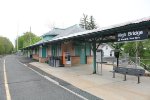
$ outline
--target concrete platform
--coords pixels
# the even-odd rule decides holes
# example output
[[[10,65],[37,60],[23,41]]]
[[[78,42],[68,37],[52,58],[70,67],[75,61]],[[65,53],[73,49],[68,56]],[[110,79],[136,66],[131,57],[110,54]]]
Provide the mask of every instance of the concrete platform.
[[[103,73],[102,75],[98,74],[92,74],[92,65],[81,65],[70,67],[52,67],[47,64],[36,62],[29,63],[35,66],[48,73],[65,81],[81,89],[99,97],[105,100],[150,100],[150,77],[141,77],[141,83],[139,84],[137,84],[137,77],[135,76],[131,76],[127,75],[127,81],[123,81],[124,77],[124,76],[120,74],[116,74],[116,78],[112,78],[113,75],[111,71],[113,69],[111,65],[103,65]],[[100,69],[99,67],[99,71],[100,73]]]

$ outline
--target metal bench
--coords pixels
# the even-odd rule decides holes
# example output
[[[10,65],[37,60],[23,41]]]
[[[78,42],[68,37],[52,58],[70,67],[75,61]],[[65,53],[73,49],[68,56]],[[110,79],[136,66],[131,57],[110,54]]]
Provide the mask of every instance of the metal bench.
[[[113,70],[114,70],[113,73],[113,78],[115,78],[115,73],[125,74],[124,75],[124,81],[126,81],[126,75],[131,75],[139,77],[138,78],[138,83],[140,83],[140,76],[144,76],[145,72],[145,70],[143,69],[127,68],[125,67],[114,67]]]

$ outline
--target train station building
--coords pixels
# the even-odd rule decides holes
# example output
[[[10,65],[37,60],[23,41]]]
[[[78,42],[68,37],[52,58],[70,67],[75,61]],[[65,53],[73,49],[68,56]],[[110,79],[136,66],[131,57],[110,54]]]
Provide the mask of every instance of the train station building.
[[[125,23],[108,27],[99,28],[99,29],[90,30],[86,30],[82,28],[78,25],[74,25],[65,29],[55,28],[42,36],[42,40],[34,44],[23,49],[23,50],[29,58],[30,57],[37,60],[42,63],[47,62],[52,66],[54,65],[54,58],[55,60],[55,66],[72,66],[78,64],[92,64],[93,62],[93,73],[96,73],[96,53],[99,47],[102,43],[113,42],[114,42],[135,41],[149,38],[150,32],[150,17],[146,18],[145,18]]]

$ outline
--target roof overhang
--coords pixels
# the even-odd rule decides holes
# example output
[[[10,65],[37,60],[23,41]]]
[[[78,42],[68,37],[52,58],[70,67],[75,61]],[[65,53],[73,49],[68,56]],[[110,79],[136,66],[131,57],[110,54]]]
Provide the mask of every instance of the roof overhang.
[[[26,48],[30,48],[32,47],[41,45],[51,43],[56,43],[64,41],[72,40],[77,41],[89,42],[93,42],[93,40],[97,42],[105,43],[108,42],[117,42],[116,37],[117,34],[122,32],[126,32],[133,31],[143,30],[148,32],[148,39],[150,36],[150,17],[146,17],[148,18],[145,18],[138,20],[125,23],[117,25],[114,25],[109,27],[105,27],[97,29],[84,31],[85,32],[80,32],[68,35],[69,36],[64,36],[56,38],[53,39],[48,41],[43,41],[42,43],[31,45],[33,46],[29,46]]]

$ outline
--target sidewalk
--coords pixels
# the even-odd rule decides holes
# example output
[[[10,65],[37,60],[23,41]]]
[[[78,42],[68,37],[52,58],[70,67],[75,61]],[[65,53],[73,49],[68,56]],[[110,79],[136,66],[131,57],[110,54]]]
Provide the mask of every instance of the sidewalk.
[[[92,65],[81,65],[70,67],[52,67],[47,64],[43,63],[35,62],[33,62],[29,64],[39,68],[44,71],[67,82],[81,89],[105,100],[150,100],[150,77],[141,77],[141,83],[139,84],[137,84],[137,77],[133,76],[127,76],[127,81],[123,81],[124,76],[120,74],[116,74],[116,78],[112,78],[112,66],[110,65],[103,65],[103,75],[93,74],[92,73]]]

